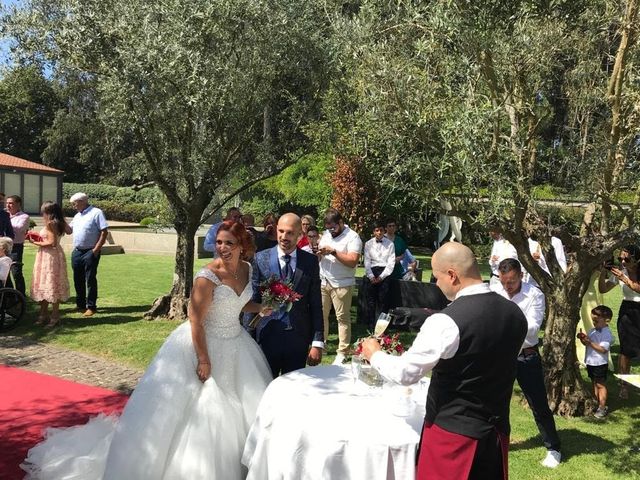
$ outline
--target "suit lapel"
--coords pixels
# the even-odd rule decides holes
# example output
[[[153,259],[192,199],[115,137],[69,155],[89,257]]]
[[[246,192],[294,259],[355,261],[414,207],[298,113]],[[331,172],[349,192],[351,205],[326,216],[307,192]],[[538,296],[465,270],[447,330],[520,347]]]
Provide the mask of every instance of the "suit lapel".
[[[296,267],[293,280],[293,289],[297,291],[297,289],[304,273],[304,269],[302,257],[300,254],[299,248],[296,253]]]
[[[274,275],[281,279],[281,274],[280,267],[277,250],[277,247],[271,247],[269,256],[270,262],[270,269],[271,275]]]

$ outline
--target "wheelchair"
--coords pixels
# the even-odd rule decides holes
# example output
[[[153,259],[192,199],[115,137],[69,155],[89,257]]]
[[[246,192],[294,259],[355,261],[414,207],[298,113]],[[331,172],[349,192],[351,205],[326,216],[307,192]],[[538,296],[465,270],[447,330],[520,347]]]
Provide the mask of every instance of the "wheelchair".
[[[0,284],[0,332],[5,332],[14,328],[21,320],[25,314],[26,306],[26,297],[20,292],[11,286],[14,284],[10,271],[6,278]]]

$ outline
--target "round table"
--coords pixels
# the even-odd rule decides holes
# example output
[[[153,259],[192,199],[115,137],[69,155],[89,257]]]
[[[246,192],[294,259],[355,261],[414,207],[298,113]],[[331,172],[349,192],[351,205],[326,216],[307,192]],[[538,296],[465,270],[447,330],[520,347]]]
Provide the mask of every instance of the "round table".
[[[411,405],[416,407],[410,415],[399,416],[398,401],[408,394],[406,387],[374,388],[353,379],[349,365],[308,367],[277,378],[267,388],[248,436],[242,460],[248,471],[248,480],[321,480],[365,479],[369,480],[414,479],[416,449],[419,442],[425,412],[424,408],[428,385],[428,378],[411,388]]]

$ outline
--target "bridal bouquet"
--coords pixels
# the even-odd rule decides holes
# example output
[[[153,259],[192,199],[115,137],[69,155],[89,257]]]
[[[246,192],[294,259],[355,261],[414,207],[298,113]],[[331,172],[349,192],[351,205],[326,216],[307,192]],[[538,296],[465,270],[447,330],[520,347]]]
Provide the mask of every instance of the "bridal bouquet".
[[[269,306],[274,310],[280,310],[286,312],[290,311],[294,303],[302,298],[302,295],[294,290],[291,282],[283,280],[275,275],[262,282],[259,287],[262,299],[262,303]],[[259,322],[260,314],[258,314],[251,322],[249,326],[254,329]]]

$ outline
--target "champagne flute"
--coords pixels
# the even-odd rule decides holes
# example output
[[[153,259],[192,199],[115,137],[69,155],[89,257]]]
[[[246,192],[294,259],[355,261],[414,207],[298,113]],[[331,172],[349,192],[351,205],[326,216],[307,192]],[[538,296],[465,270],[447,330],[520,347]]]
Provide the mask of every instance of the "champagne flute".
[[[351,370],[354,386],[357,381],[359,377],[362,361],[359,355],[353,354],[351,360]]]
[[[382,312],[376,322],[374,329],[374,338],[380,338],[386,330],[390,322],[391,316],[389,314]]]

